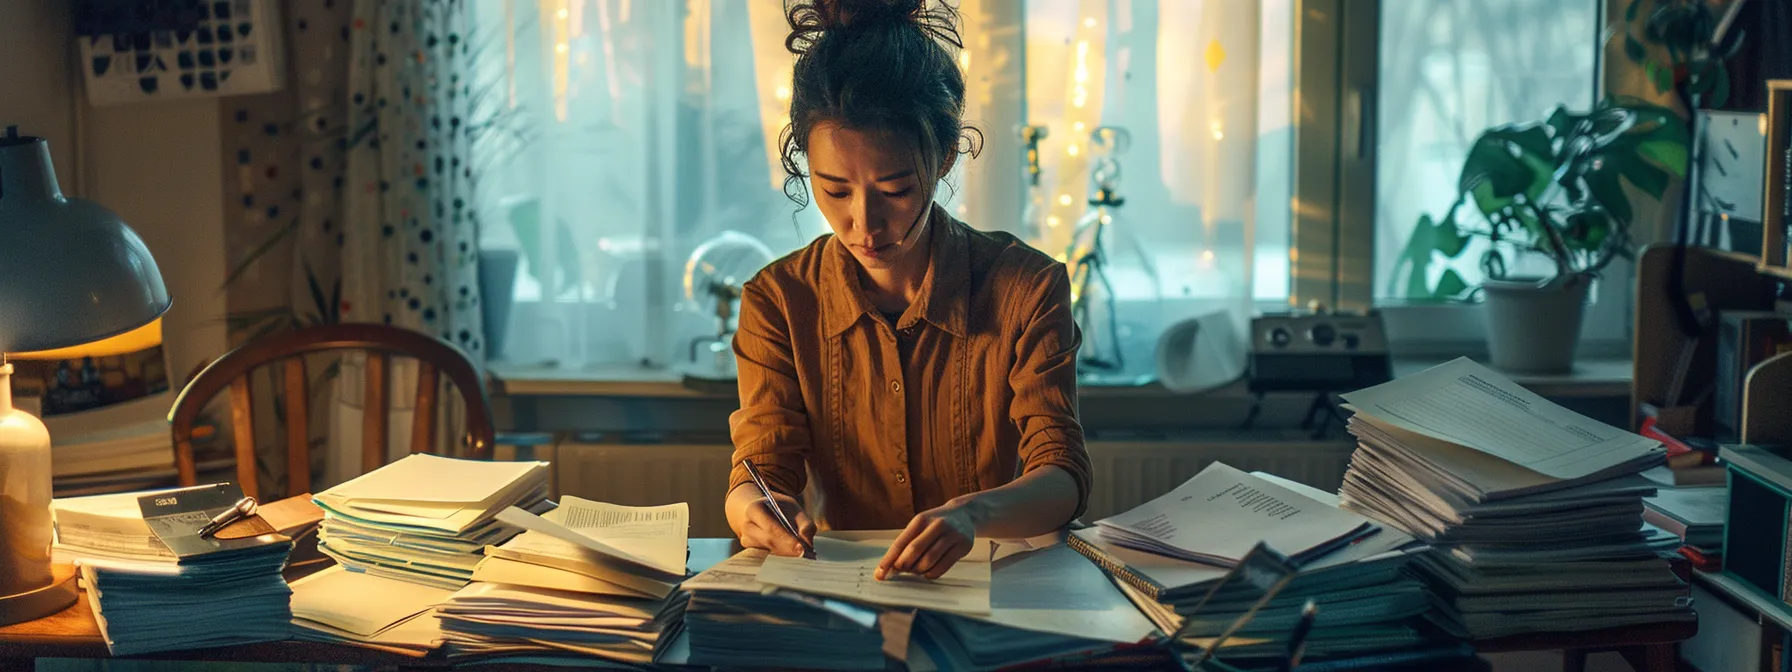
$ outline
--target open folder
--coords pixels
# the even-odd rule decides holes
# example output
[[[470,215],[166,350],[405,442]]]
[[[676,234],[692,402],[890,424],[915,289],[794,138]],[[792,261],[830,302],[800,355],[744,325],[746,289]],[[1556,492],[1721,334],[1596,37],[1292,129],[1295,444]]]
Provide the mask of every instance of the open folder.
[[[397,526],[414,527],[455,534],[465,531],[495,516],[499,510],[524,498],[524,493],[545,486],[548,466],[547,462],[495,462],[453,459],[426,454],[413,454],[384,467],[319,494],[315,500],[327,509],[351,518]]]

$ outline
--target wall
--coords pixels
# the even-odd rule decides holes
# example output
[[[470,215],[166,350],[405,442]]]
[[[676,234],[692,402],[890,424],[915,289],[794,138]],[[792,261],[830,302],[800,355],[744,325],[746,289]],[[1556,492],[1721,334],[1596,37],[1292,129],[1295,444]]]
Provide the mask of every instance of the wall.
[[[17,123],[22,134],[48,138],[58,179],[66,196],[93,199],[118,213],[144,240],[157,260],[174,303],[164,322],[165,343],[173,373],[182,377],[200,364],[223,353],[227,347],[223,282],[225,271],[218,101],[214,100],[155,103],[95,109],[83,100],[68,3],[61,0],[6,0],[0,4],[0,98],[0,127]]]

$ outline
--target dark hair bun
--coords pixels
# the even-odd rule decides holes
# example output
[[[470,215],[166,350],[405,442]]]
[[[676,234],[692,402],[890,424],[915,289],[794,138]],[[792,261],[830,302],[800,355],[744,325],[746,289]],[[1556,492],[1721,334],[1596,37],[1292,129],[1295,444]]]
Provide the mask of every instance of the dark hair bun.
[[[786,0],[786,17],[792,31],[786,41],[787,50],[800,55],[809,51],[822,34],[832,31],[848,31],[895,25],[909,25],[953,47],[962,48],[962,41],[956,29],[956,11],[942,2],[930,9],[928,0]]]
[[[944,0],[785,0],[786,17],[792,29],[785,46],[797,55],[792,67],[789,123],[779,136],[786,194],[800,206],[807,204],[807,175],[802,162],[811,132],[820,124],[835,124],[844,128],[889,130],[914,142],[916,172],[931,191],[935,177],[957,154],[977,154],[979,132],[963,124],[966,82],[954,49],[962,49],[955,8]]]

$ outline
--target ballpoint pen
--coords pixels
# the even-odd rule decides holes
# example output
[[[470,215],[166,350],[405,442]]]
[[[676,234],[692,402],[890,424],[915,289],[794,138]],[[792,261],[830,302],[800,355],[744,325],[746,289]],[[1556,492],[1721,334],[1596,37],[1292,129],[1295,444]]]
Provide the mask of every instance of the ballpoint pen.
[[[760,472],[750,459],[743,459],[743,463],[750,477],[763,496],[765,502],[780,525],[795,538],[804,551],[804,558],[815,558],[815,549],[800,533],[792,521],[787,517],[782,508],[774,498],[772,492],[764,480]]]
[[[205,525],[199,529],[198,536],[202,538],[209,538],[231,523],[255,514],[258,508],[258,502],[252,497],[243,497],[234,505],[215,516]]]

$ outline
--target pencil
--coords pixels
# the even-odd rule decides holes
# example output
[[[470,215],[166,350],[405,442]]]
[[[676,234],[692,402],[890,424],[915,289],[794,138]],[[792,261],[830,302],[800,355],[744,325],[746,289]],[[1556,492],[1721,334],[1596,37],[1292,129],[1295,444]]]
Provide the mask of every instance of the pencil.
[[[1304,653],[1305,642],[1315,621],[1317,613],[1317,607],[1315,601],[1308,599],[1302,609],[1300,619],[1297,623],[1290,638],[1287,658],[1283,670],[1291,671],[1298,666]]]

